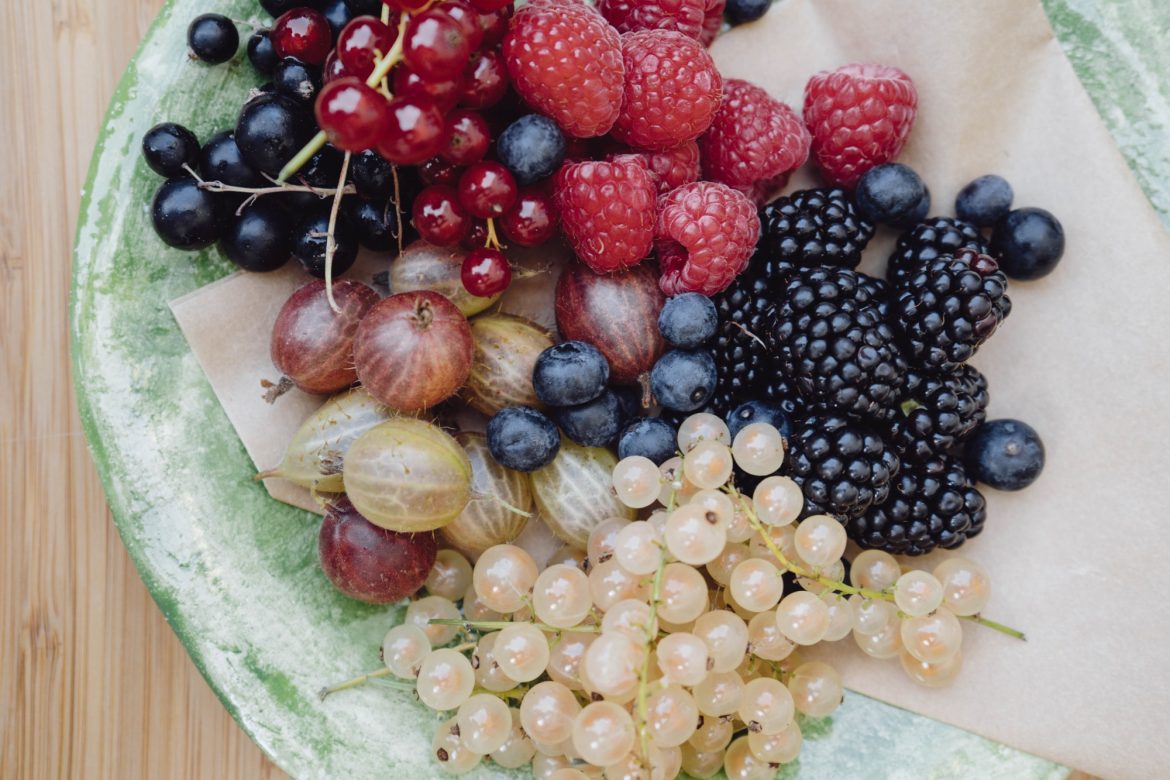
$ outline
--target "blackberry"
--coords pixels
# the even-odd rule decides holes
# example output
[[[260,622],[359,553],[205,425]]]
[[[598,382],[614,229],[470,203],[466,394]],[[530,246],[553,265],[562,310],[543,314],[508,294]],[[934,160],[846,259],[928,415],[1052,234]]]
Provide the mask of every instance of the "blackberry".
[[[914,274],[905,278],[896,289],[895,308],[912,361],[938,371],[950,371],[970,359],[1010,313],[1012,304],[1006,293],[1008,280],[992,257],[964,248],[952,256],[943,256],[925,265]]]
[[[761,215],[762,226],[760,244],[761,251],[776,261],[798,267],[820,265],[853,268],[860,262],[862,251],[874,234],[874,226],[859,215],[853,201],[844,190],[823,188],[797,191],[768,205]]]
[[[867,424],[835,413],[807,417],[794,426],[788,455],[792,478],[801,486],[805,501],[805,515],[830,514],[844,521],[860,516],[873,506],[883,504],[888,497],[892,480],[899,471],[900,461],[894,449],[886,443],[876,430]]]
[[[884,419],[893,418],[902,387],[906,364],[897,342],[897,333],[888,321],[888,310],[884,297],[885,285],[858,272],[839,268],[803,269],[792,276],[774,310],[772,324],[768,331],[781,371],[792,380],[805,402],[812,406],[843,410],[856,415]]]
[[[982,531],[986,516],[985,499],[968,477],[960,461],[946,456],[903,460],[901,471],[893,482],[889,500],[849,522],[846,527],[849,535],[863,548],[878,549],[897,555],[921,555],[936,548],[953,549]]]
[[[986,410],[989,400],[988,384],[985,376],[972,366],[964,364],[952,372],[929,374],[912,369],[906,375],[906,385],[901,406],[902,414],[897,416],[892,424],[892,439],[899,452],[906,457],[925,458],[946,453],[975,430],[986,418]]]
[[[938,216],[924,221],[901,235],[888,262],[887,279],[895,286],[905,277],[915,272],[924,265],[944,255],[953,255],[958,249],[969,248],[985,254],[989,251],[988,245],[976,226],[958,219]]]

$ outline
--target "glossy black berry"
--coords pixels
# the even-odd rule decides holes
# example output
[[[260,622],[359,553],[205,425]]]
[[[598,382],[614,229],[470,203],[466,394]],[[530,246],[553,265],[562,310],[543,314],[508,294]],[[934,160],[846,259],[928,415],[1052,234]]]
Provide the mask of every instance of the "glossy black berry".
[[[755,423],[766,423],[776,428],[786,440],[792,433],[791,420],[789,413],[778,404],[759,400],[750,400],[741,404],[725,416],[725,420],[733,439],[747,425]]]
[[[244,271],[265,272],[282,268],[291,256],[293,220],[287,212],[268,199],[260,199],[246,209],[226,226],[219,243],[221,252]]]
[[[369,150],[351,157],[350,175],[359,195],[374,200],[386,200],[392,197],[394,192],[393,179],[393,166],[375,151]]]
[[[319,189],[331,189],[336,187],[339,181],[344,161],[344,154],[332,145],[326,145],[313,155],[294,176],[306,184]]]
[[[986,422],[975,430],[968,441],[965,450],[965,457],[968,470],[974,479],[998,490],[1015,491],[1029,486],[1038,478],[1045,464],[1045,450],[1039,435],[1031,426],[1018,420],[1008,419],[999,419]]]
[[[548,177],[560,167],[566,152],[566,140],[561,130],[553,120],[538,114],[529,114],[514,121],[497,137],[496,148],[499,161],[510,170],[519,185],[528,185]]]
[[[144,136],[142,144],[143,155],[150,168],[160,175],[169,178],[188,175],[183,166],[188,165],[193,168],[197,167],[200,148],[197,137],[188,129],[175,123],[168,122],[154,126]]]
[[[322,5],[324,0],[259,0],[262,8],[274,18],[278,17],[290,10],[301,7],[311,7],[319,10]]]
[[[709,402],[715,392],[717,377],[714,359],[709,352],[701,350],[676,350],[667,351],[657,362],[651,370],[651,390],[662,406],[678,412],[689,412],[701,409]]]
[[[201,150],[199,157],[199,172],[206,181],[218,181],[232,186],[250,188],[262,186],[265,182],[260,173],[246,162],[236,142],[232,131],[223,131],[211,137]]]
[[[754,21],[762,17],[767,11],[771,4],[771,0],[728,0],[725,7],[725,13],[733,24],[741,24]]]
[[[279,61],[268,30],[259,30],[249,38],[247,49],[248,58],[254,69],[259,73],[270,77]]]
[[[199,59],[210,64],[220,64],[232,59],[238,50],[240,41],[238,31],[233,22],[224,15],[210,13],[197,16],[188,26],[187,41],[191,52]]]
[[[214,194],[200,188],[195,179],[187,177],[169,180],[160,187],[153,200],[151,210],[152,223],[156,232],[165,243],[173,247],[186,250],[202,249],[214,243],[221,236],[223,217],[222,204]]]
[[[922,460],[931,456],[945,454],[966,438],[986,417],[986,408],[990,400],[987,378],[971,365],[963,364],[951,371],[939,372],[925,372],[915,369],[906,372],[906,384],[899,409],[891,425],[892,440],[900,454]]]
[[[277,175],[285,164],[290,161],[309,139],[314,131],[314,125],[305,109],[290,99],[277,94],[265,94],[255,98],[246,104],[241,113],[235,129],[235,140],[244,158],[253,168],[273,176]]]
[[[379,16],[383,5],[382,0],[345,0],[346,4],[349,9],[351,16],[355,17],[360,16]]]
[[[1062,225],[1056,217],[1046,210],[1038,208],[1023,208],[1011,212],[995,226],[992,237],[992,248],[999,260],[1001,269],[1011,278],[1022,280],[1036,280],[1052,272],[1063,256],[1065,245],[1065,238]]]
[[[898,163],[890,163],[877,166],[864,174],[858,182],[855,197],[859,213],[868,221],[902,228],[908,228],[923,220],[929,211],[930,193],[920,176],[908,166]]]
[[[584,404],[597,398],[605,391],[610,371],[608,363],[600,351],[590,344],[580,341],[566,341],[544,350],[537,359],[533,373],[533,386],[536,394],[543,403],[557,407]]]
[[[555,424],[542,413],[527,407],[508,407],[495,414],[488,423],[486,430],[487,443],[492,456],[503,466],[519,471],[529,472],[537,470],[552,462],[560,448],[560,434]]]
[[[326,256],[326,236],[329,226],[330,208],[325,206],[308,215],[293,230],[293,254],[309,274],[317,278],[325,278]],[[336,247],[332,265],[332,277],[337,278],[351,268],[357,257],[358,245],[355,229],[344,215],[339,215],[335,226],[334,235]]]
[[[618,443],[618,455],[619,459],[637,455],[646,457],[658,466],[676,455],[677,448],[677,430],[663,419],[642,417],[630,422],[621,433]]]
[[[718,325],[718,316],[715,305],[708,297],[699,293],[685,293],[666,300],[658,319],[658,328],[663,337],[674,346],[687,349],[699,347],[714,336]]]
[[[361,246],[374,251],[386,252],[397,248],[397,239],[398,221],[392,205],[370,201],[360,198],[349,197],[344,199],[342,208],[357,231],[358,242]],[[404,232],[403,245],[404,247],[418,238],[408,219],[403,219]]]
[[[274,91],[299,103],[309,105],[313,102],[321,85],[321,74],[318,68],[308,65],[293,57],[286,57],[278,62],[271,75]]]
[[[990,253],[989,247],[976,226],[964,221],[946,217],[936,217],[920,223],[899,237],[894,251],[889,259],[886,276],[890,283],[896,285],[909,275],[916,274],[920,269],[942,256],[955,254],[958,250],[968,248],[984,254]]]
[[[792,478],[801,486],[805,501],[805,514],[830,514],[841,520],[858,517],[872,506],[881,504],[888,498],[891,482],[900,469],[900,461],[894,449],[888,445],[875,428],[835,413],[808,417],[793,427],[788,457]]]
[[[981,227],[991,227],[1009,213],[1014,195],[1010,185],[1003,177],[992,174],[979,177],[968,184],[959,192],[955,204],[955,212],[958,218]]]
[[[853,268],[860,263],[862,252],[874,234],[874,226],[860,215],[852,198],[844,190],[827,188],[798,191],[770,203],[761,214],[760,254],[777,264],[801,267],[824,265]]]
[[[624,418],[619,398],[611,391],[607,390],[592,401],[576,406],[556,408],[552,414],[563,432],[571,439],[581,445],[591,447],[607,446],[619,434]]]
[[[327,0],[320,9],[330,26],[332,35],[335,42],[344,26],[354,17],[345,0]],[[380,10],[375,14],[370,15],[380,15]]]

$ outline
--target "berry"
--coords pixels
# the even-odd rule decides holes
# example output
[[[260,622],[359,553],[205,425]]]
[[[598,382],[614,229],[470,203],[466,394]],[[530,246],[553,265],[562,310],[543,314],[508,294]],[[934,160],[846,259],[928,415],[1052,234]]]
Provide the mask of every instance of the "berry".
[[[313,131],[312,122],[305,110],[290,99],[275,94],[265,94],[246,104],[241,113],[235,129],[234,139],[245,161],[253,168],[274,176],[290,161],[309,139]]]
[[[725,185],[712,182],[697,182],[679,187],[661,198],[655,236],[655,245],[662,273],[659,285],[668,296],[690,291],[713,295],[727,288],[748,263],[760,235],[760,221],[754,205],[747,197]]]
[[[561,165],[565,157],[566,145],[564,135],[554,121],[540,114],[528,114],[512,122],[496,139],[496,153],[501,163],[508,168],[520,185],[529,185],[551,176]]]
[[[776,305],[771,337],[781,371],[795,383],[804,399],[812,404],[841,410],[857,415],[885,419],[891,417],[903,385],[906,363],[897,345],[897,335],[885,318],[884,283],[848,269],[815,268],[801,270],[790,277]]]
[[[1038,433],[1030,426],[1020,421],[1011,419],[999,419],[986,422],[977,428],[968,441],[965,450],[966,465],[973,478],[998,490],[1013,491],[1029,487],[1039,476],[1045,464],[1045,450]]]
[[[276,21],[271,32],[271,38],[276,52],[281,58],[294,57],[310,65],[322,66],[332,47],[332,31],[327,20],[319,11],[305,7],[297,7],[281,15]]]
[[[859,178],[855,195],[858,211],[867,220],[904,229],[909,228],[925,219],[930,207],[930,195],[929,190],[917,173],[907,166],[895,162],[873,167]]]
[[[557,408],[554,412],[555,420],[568,437],[579,444],[589,447],[598,447],[607,446],[619,433],[623,420],[623,415],[620,403],[616,395],[611,390],[605,390],[597,399],[577,406]]]
[[[981,227],[991,227],[1009,213],[1014,195],[1011,185],[1002,177],[995,175],[984,175],[973,180],[960,191],[955,201],[955,214],[961,219]]]
[[[901,235],[889,260],[887,270],[887,279],[895,286],[908,276],[916,274],[918,270],[944,255],[954,255],[960,249],[971,249],[984,254],[989,253],[989,249],[978,229],[969,223],[946,217],[937,217],[921,223]]]
[[[299,103],[306,104],[311,104],[316,96],[321,83],[321,75],[319,69],[307,65],[296,58],[288,57],[279,61],[272,73],[272,82],[274,91]]]
[[[420,179],[427,184],[440,184],[455,187],[464,170],[462,167],[449,162],[439,157],[434,157],[428,159],[418,166]]]
[[[443,185],[432,185],[423,189],[415,199],[412,208],[412,220],[421,237],[426,241],[436,246],[451,246],[457,244],[466,237],[471,228],[471,218],[462,206],[454,189]]]
[[[692,140],[665,151],[652,151],[622,152],[608,155],[607,159],[614,162],[633,161],[637,162],[646,168],[655,184],[659,195],[663,195],[680,186],[698,181],[700,177],[700,154],[698,144]]]
[[[874,226],[859,215],[851,198],[842,189],[812,189],[798,191],[775,201],[765,208],[762,215],[760,249],[778,264],[786,264],[794,267],[823,266],[854,268],[860,263],[862,252],[874,234]]]
[[[448,0],[442,4],[442,9],[448,16],[459,24],[468,42],[471,52],[480,49],[483,41],[484,31],[480,23],[478,12],[467,3],[460,0]]]
[[[330,209],[326,206],[321,206],[304,218],[293,231],[293,255],[301,264],[307,273],[317,278],[325,278],[327,233],[329,229]],[[334,228],[335,251],[332,264],[332,275],[334,279],[348,271],[357,258],[358,246],[355,229],[344,215],[339,215]]]
[[[357,240],[360,246],[377,252],[389,252],[398,230],[397,219],[390,204],[373,202],[360,198],[346,198],[342,204],[342,211],[354,227]],[[404,245],[410,239],[404,238]]]
[[[888,497],[893,478],[899,473],[900,461],[894,449],[888,446],[877,431],[865,424],[835,413],[807,417],[794,426],[790,440],[789,459],[792,477],[801,487],[805,501],[804,515],[829,514],[843,520],[859,517],[872,506],[880,506]]]
[[[336,186],[341,174],[341,170],[344,160],[344,155],[335,147],[331,145],[326,145],[309,159],[296,175],[304,183],[317,188],[331,188]],[[298,193],[307,196],[305,201],[310,203],[321,200],[311,193]]]
[[[598,9],[620,34],[643,30],[667,30],[677,32],[697,41],[702,30],[705,6],[704,0],[602,0],[598,4]]]
[[[377,16],[381,11],[383,4],[381,0],[345,0],[345,4],[349,10],[352,17],[369,16]]]
[[[625,72],[624,99],[611,135],[618,140],[639,148],[651,150],[666,150],[697,138],[710,127],[721,100],[722,79],[710,55],[694,38],[668,30],[643,30],[624,34],[621,42]]]
[[[560,216],[563,232],[578,257],[597,273],[606,273],[638,263],[650,253],[655,232],[655,188],[648,172],[639,163],[586,161],[564,165],[554,178],[554,203]]]
[[[184,250],[195,250],[204,248],[214,243],[222,232],[222,206],[214,194],[200,188],[194,179],[188,177],[168,180],[159,188],[152,202],[151,211],[152,223],[157,234],[167,245]]]
[[[808,155],[810,137],[799,118],[789,106],[772,98],[760,87],[739,79],[726,79],[723,86],[723,99],[709,130],[699,140],[704,173],[709,179],[734,186],[750,186],[762,180],[773,179],[794,170],[804,163]]]
[[[233,131],[224,131],[211,137],[201,150],[199,158],[199,172],[206,181],[219,181],[233,186],[244,187],[257,187],[263,184],[264,180],[257,171],[248,165],[235,141]]]
[[[571,137],[589,137],[604,135],[613,127],[620,111],[623,95],[624,69],[619,35],[599,13],[589,6],[575,3],[535,3],[526,5],[516,12],[503,43],[503,53],[509,74],[518,93],[532,107],[553,119]]]
[[[322,83],[327,83],[346,76],[351,75],[346,69],[334,50],[327,58],[322,67]]]
[[[388,53],[396,40],[396,32],[378,19],[364,16],[353,19],[347,24],[338,37],[336,48],[337,56],[348,74],[364,80],[372,74],[376,66],[377,57]]]
[[[507,468],[527,472],[536,471],[552,462],[560,448],[560,436],[555,424],[539,411],[526,407],[508,407],[495,414],[487,424],[486,435],[489,450],[496,461]]]
[[[479,15],[478,21],[483,34],[481,48],[494,47],[501,43],[509,27],[509,21],[513,14],[513,8],[510,2],[503,7],[493,11],[485,12],[480,9],[476,9]]]
[[[502,216],[515,202],[518,196],[518,188],[510,172],[502,164],[492,161],[481,161],[467,168],[460,178],[458,188],[460,202],[471,215],[478,218],[485,219]]]
[[[931,456],[944,454],[965,438],[984,421],[989,398],[987,379],[975,367],[964,364],[952,371],[939,374],[927,374],[914,370],[907,372],[900,414],[896,415],[892,425],[892,441],[901,453],[921,460]]]
[[[393,92],[397,98],[421,98],[427,103],[432,103],[443,113],[454,107],[459,100],[464,84],[462,74],[450,79],[438,80],[426,79],[402,63],[394,69],[392,77]]]
[[[350,166],[350,175],[359,195],[370,199],[379,200],[389,199],[394,194],[393,175],[393,166],[376,152],[371,150],[367,150],[356,155],[352,158]]]
[[[718,324],[718,316],[714,303],[706,296],[696,293],[685,293],[667,300],[659,314],[658,327],[664,338],[674,346],[687,349],[699,347],[715,335]]]
[[[268,30],[258,30],[249,39],[247,46],[247,56],[254,69],[262,75],[271,75],[279,61]]]
[[[516,202],[500,220],[499,225],[508,240],[520,246],[531,247],[542,245],[550,240],[556,235],[558,227],[557,215],[549,196],[536,189],[521,189]]]
[[[238,50],[240,41],[238,31],[231,19],[219,14],[209,13],[198,16],[190,23],[187,33],[188,46],[196,58],[210,64],[222,64],[232,59]]]
[[[401,165],[417,164],[436,154],[443,146],[445,125],[443,115],[435,103],[425,98],[407,97],[398,97],[387,104],[388,121],[377,147],[379,153],[390,162]]]
[[[535,364],[532,380],[535,393],[543,403],[556,407],[576,406],[596,399],[604,392],[609,379],[610,369],[607,361],[600,351],[592,345],[581,341],[566,341],[542,351]]]
[[[618,456],[621,460],[631,456],[645,456],[659,466],[676,455],[677,447],[677,430],[664,420],[656,418],[641,417],[628,424],[621,434],[618,443]]]
[[[963,249],[952,256],[944,256],[923,267],[915,274],[904,279],[896,289],[895,309],[909,348],[909,356],[919,364],[941,371],[950,371],[973,356],[980,345],[991,336],[1011,311],[1011,300],[1006,296],[1007,280],[994,259],[970,249]]]
[[[266,199],[255,202],[225,228],[218,247],[224,255],[243,270],[257,272],[271,271],[283,267],[291,256],[292,240],[292,219],[288,212]]]
[[[184,164],[194,168],[198,163],[200,148],[197,137],[189,129],[174,123],[163,123],[153,127],[143,136],[142,149],[143,155],[150,168],[160,175],[169,178],[187,175]]]
[[[1049,274],[1059,262],[1064,252],[1065,240],[1062,224],[1049,212],[1038,208],[1023,208],[1011,212],[995,226],[992,236],[992,246],[1006,275],[1014,279],[1025,280],[1034,280]]]
[[[493,49],[474,53],[463,72],[463,86],[459,96],[460,105],[471,108],[486,108],[496,105],[508,92],[509,81],[507,69],[501,54]]]
[[[946,457],[937,457],[924,460],[904,460],[896,478],[892,481],[888,500],[849,522],[846,527],[848,533],[862,548],[877,549],[900,555],[921,555],[936,548],[953,549],[981,531],[986,518],[985,499],[969,480],[961,463]]]
[[[274,18],[278,17],[290,10],[303,6],[309,6],[320,5],[320,3],[312,2],[307,2],[304,0],[260,0],[260,5],[268,14]]]
[[[709,402],[715,390],[717,379],[714,361],[710,353],[703,351],[672,350],[667,352],[655,363],[650,376],[651,390],[662,406],[678,412],[692,412],[700,409]]]
[[[733,24],[742,24],[756,21],[766,13],[771,4],[771,0],[729,0],[724,11]]]
[[[446,126],[444,147],[440,154],[442,158],[458,165],[468,165],[482,159],[490,146],[490,132],[486,121],[477,112],[465,110],[451,112],[446,118]]]
[[[387,103],[382,95],[357,78],[347,77],[332,82],[324,87],[316,103],[315,112],[318,124],[335,147],[344,151],[361,152],[373,147],[378,141],[386,126]]]
[[[700,43],[709,47],[714,41],[722,28],[726,0],[706,0],[705,4],[703,25],[699,37]]]
[[[783,407],[777,404],[758,400],[750,400],[741,404],[727,414],[725,420],[728,426],[730,434],[733,440],[741,430],[749,424],[764,423],[771,425],[786,439],[791,436],[792,428],[790,415]]]
[[[813,75],[806,86],[803,111],[805,123],[812,134],[812,157],[828,182],[836,186],[851,187],[872,167],[893,161],[901,151],[912,128],[917,112],[917,92],[910,77],[898,68],[875,64],[851,64]]]
[[[412,16],[406,29],[403,47],[403,60],[411,69],[424,78],[439,80],[452,79],[462,72],[472,51],[472,46],[461,24],[449,16],[441,6],[435,6]]]
[[[353,17],[347,6],[345,0],[327,0],[322,9],[322,13],[329,25],[332,37],[336,40],[344,28]]]
[[[461,271],[461,280],[464,287],[470,294],[480,297],[490,297],[500,294],[509,286],[512,276],[511,268],[506,257],[500,250],[481,247],[469,253],[463,260]]]

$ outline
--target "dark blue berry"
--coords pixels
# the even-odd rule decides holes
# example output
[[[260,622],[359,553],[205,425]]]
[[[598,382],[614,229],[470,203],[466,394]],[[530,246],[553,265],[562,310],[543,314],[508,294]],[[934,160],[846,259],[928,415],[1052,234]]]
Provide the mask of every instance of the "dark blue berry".
[[[623,459],[630,456],[645,456],[658,466],[676,455],[677,448],[677,430],[663,419],[642,417],[628,424],[621,434],[618,444],[618,457]]]
[[[329,228],[330,206],[321,206],[302,220],[293,231],[293,254],[309,274],[318,278],[324,278],[326,267],[326,235]],[[339,214],[334,228],[335,250],[332,266],[332,275],[335,279],[346,272],[356,260],[358,248],[355,228],[344,214]]]
[[[667,300],[658,318],[658,327],[663,337],[674,346],[682,348],[697,348],[714,336],[718,325],[718,317],[715,305],[707,296],[693,292],[679,295]]]
[[[640,386],[632,385],[613,387],[613,391],[622,407],[623,418],[627,420],[642,416],[646,413],[646,408],[642,406],[644,393]]]
[[[998,259],[1000,267],[1010,278],[1022,280],[1034,280],[1047,275],[1056,267],[1063,255],[1065,244],[1063,227],[1056,217],[1046,210],[1038,208],[1023,208],[1011,212],[995,226],[992,236],[991,248]]]
[[[741,24],[754,21],[762,17],[770,7],[772,0],[728,0],[725,7],[725,13],[733,24]]]
[[[1000,419],[985,422],[976,429],[967,442],[965,449],[965,460],[970,475],[976,480],[996,489],[1008,491],[1020,490],[1032,484],[1039,477],[1045,462],[1045,453],[1043,444],[1037,432],[1030,426],[1020,421],[1011,419]]]
[[[331,145],[325,145],[307,161],[294,177],[313,187],[321,189],[330,189],[337,186],[344,162],[344,154],[339,150]]]
[[[315,127],[305,108],[288,98],[274,94],[263,94],[246,103],[241,113],[235,131],[235,140],[246,162],[255,169],[274,176],[278,174],[283,166],[293,158],[313,134]]]
[[[543,351],[536,361],[533,373],[533,387],[541,401],[551,406],[575,406],[594,400],[604,392],[609,378],[609,365],[602,353],[590,344],[580,341],[566,341]]]
[[[207,181],[217,181],[237,187],[259,187],[265,183],[260,173],[246,162],[236,142],[232,131],[224,131],[211,137],[200,152],[199,169],[201,176]]]
[[[188,46],[197,58],[210,64],[220,64],[228,61],[236,54],[240,42],[238,30],[230,19],[220,14],[209,13],[198,16],[189,25],[187,35]]]
[[[250,37],[247,47],[248,59],[256,71],[266,76],[271,75],[279,61],[268,30],[259,30]]]
[[[333,39],[335,42],[341,31],[353,16],[345,0],[327,0],[321,10],[330,26]]]
[[[309,65],[293,57],[286,57],[277,64],[272,73],[272,81],[275,92],[302,104],[312,104],[321,85],[321,74],[319,69]]]
[[[263,9],[274,18],[278,17],[290,10],[301,7],[311,7],[319,10],[322,5],[322,0],[260,0],[260,4]]]
[[[214,194],[200,188],[196,179],[188,177],[172,179],[163,184],[154,197],[151,209],[152,223],[159,237],[167,244],[173,247],[186,250],[202,249],[214,243],[221,235],[223,224],[223,209],[221,203]]]
[[[387,204],[376,203],[360,198],[350,197],[344,199],[342,209],[355,228],[359,245],[372,251],[387,252],[391,247],[392,243],[396,243],[395,236],[397,222],[392,206],[387,210]]]
[[[350,174],[357,192],[364,197],[374,200],[385,200],[391,198],[393,194],[393,166],[375,151],[369,150],[353,156],[350,169]]]
[[[492,455],[501,465],[518,471],[531,472],[546,466],[555,458],[560,446],[560,435],[555,424],[539,411],[526,407],[508,407],[495,414],[488,423],[486,431],[487,444]]]
[[[499,135],[496,144],[497,154],[500,162],[511,171],[518,184],[527,185],[548,177],[559,168],[565,157],[566,143],[564,135],[553,120],[538,114],[529,114],[516,120]]]
[[[785,439],[789,438],[791,434],[791,422],[789,416],[780,405],[758,400],[750,400],[737,407],[727,415],[726,421],[733,439],[746,426],[753,423],[765,423],[770,424],[778,430]]]
[[[864,218],[872,222],[885,224],[900,228],[909,228],[926,218],[930,205],[930,193],[924,182],[914,170],[903,164],[891,163],[875,167],[861,176],[856,189],[855,198],[858,209]]]
[[[345,0],[352,17],[365,16],[379,16],[383,5],[382,0]]]
[[[160,175],[169,178],[188,175],[183,166],[188,165],[194,168],[198,163],[200,147],[196,136],[188,129],[178,124],[169,122],[154,126],[145,134],[142,144],[143,155],[150,168]]]
[[[591,447],[607,446],[617,435],[621,428],[624,416],[619,399],[614,392],[607,390],[596,399],[582,405],[557,408],[553,414],[564,433],[571,439],[581,445]]]
[[[287,212],[267,199],[262,199],[249,206],[241,215],[228,225],[219,243],[221,252],[243,270],[255,272],[273,271],[284,266],[291,256],[293,220]]]
[[[1010,184],[1003,178],[997,175],[984,175],[967,184],[958,194],[955,204],[955,211],[958,218],[981,227],[990,227],[1007,215],[1010,210],[1014,195]]]
[[[664,354],[653,367],[650,379],[652,392],[662,406],[680,412],[689,412],[702,408],[712,398],[717,382],[715,363],[710,353],[705,351],[672,350]]]

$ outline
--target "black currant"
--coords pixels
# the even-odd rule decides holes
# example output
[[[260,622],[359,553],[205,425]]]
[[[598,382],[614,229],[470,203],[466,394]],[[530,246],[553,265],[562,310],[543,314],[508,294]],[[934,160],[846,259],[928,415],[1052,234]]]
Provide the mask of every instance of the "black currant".
[[[164,177],[171,178],[186,175],[184,164],[194,167],[198,164],[199,150],[199,143],[194,133],[179,124],[167,122],[157,125],[149,130],[144,136],[142,145],[143,155],[151,169]]]
[[[187,39],[191,52],[199,59],[210,64],[221,64],[233,58],[239,47],[239,34],[233,22],[225,16],[218,14],[204,14],[195,18],[188,27]]]
[[[222,205],[213,193],[200,188],[195,179],[188,177],[172,179],[163,184],[154,197],[151,208],[152,223],[159,237],[167,244],[173,247],[186,250],[198,250],[213,244],[220,236],[222,229]]]
[[[244,210],[242,214],[227,226],[219,242],[220,251],[243,270],[258,272],[272,271],[282,267],[291,256],[293,219],[289,214],[268,199],[260,199]]]
[[[331,211],[328,206],[320,207],[301,221],[293,231],[293,254],[309,274],[318,278],[325,278],[327,236]],[[342,275],[352,266],[357,257],[358,245],[356,237],[356,230],[345,214],[339,214],[335,225],[334,234],[336,248],[333,260],[332,273],[334,278]]]

